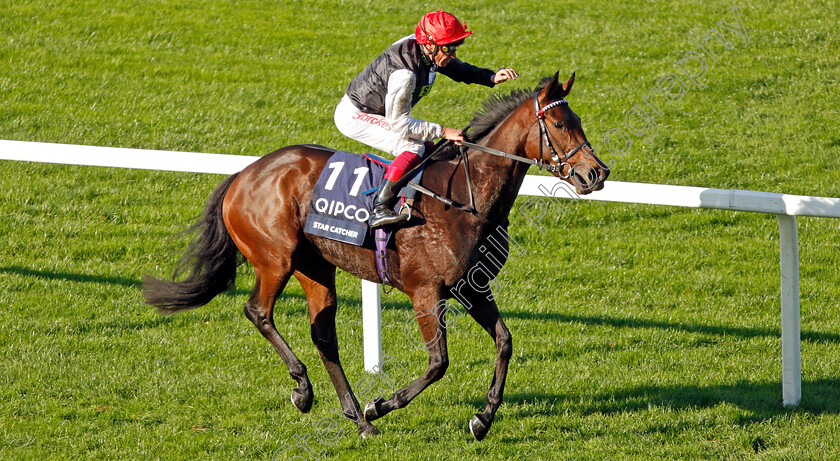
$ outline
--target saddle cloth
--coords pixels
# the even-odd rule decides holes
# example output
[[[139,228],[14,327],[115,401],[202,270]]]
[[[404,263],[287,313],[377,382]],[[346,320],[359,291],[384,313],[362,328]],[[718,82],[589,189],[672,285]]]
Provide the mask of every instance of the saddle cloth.
[[[382,181],[388,161],[371,154],[360,155],[342,151],[336,151],[327,162],[313,190],[304,232],[309,234],[327,238],[359,246],[366,246],[366,240],[369,233],[368,220],[373,207],[377,191]],[[417,192],[406,186],[398,195],[411,197]],[[399,200],[395,206],[395,211],[399,210],[400,205]],[[419,181],[420,173],[412,181]]]

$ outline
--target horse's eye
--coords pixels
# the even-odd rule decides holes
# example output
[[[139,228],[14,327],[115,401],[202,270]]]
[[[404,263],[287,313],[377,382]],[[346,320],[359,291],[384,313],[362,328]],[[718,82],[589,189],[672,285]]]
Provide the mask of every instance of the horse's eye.
[[[554,123],[555,128],[556,128],[562,131],[563,130],[565,130],[565,126],[559,121]]]

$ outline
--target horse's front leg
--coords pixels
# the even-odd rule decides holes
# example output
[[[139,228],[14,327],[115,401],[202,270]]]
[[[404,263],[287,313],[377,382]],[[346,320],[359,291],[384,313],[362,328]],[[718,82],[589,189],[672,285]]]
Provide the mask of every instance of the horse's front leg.
[[[412,342],[427,349],[429,356],[429,363],[426,372],[407,386],[397,391],[387,400],[380,399],[369,403],[365,406],[364,414],[366,421],[373,421],[396,409],[405,407],[426,388],[443,377],[449,364],[445,328],[441,325],[440,317],[443,304],[437,290],[430,290],[425,294],[416,293],[411,297],[415,312],[415,316],[420,328],[422,342],[416,338],[411,338]]]
[[[498,308],[489,291],[482,293],[472,292],[465,300],[470,303],[469,313],[490,335],[494,339],[497,350],[497,357],[494,376],[487,397],[487,404],[484,412],[476,415],[470,420],[469,425],[470,430],[475,439],[479,441],[485,437],[493,422],[496,413],[502,402],[509,362],[512,355],[512,336],[501,318]]]

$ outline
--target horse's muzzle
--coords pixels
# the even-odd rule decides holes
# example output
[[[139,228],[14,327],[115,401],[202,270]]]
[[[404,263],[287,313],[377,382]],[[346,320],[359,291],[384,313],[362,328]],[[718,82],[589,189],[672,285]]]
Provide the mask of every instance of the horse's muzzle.
[[[592,192],[602,190],[605,182],[610,173],[609,168],[600,166],[594,167],[586,165],[586,168],[580,168],[580,165],[576,165],[572,172],[569,181],[576,187],[578,195],[586,195]]]

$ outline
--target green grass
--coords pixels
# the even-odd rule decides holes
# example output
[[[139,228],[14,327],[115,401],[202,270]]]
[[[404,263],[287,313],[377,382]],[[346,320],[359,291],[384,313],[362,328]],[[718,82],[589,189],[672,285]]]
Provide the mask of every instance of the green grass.
[[[334,446],[311,444],[331,459],[709,459],[822,459],[840,457],[840,287],[837,220],[799,218],[802,319],[803,400],[799,409],[781,407],[778,234],[776,217],[749,213],[569,201],[568,212],[542,218],[545,233],[514,209],[510,234],[527,252],[499,277],[497,298],[515,341],[504,404],[486,441],[475,443],[465,427],[470,416],[483,407],[496,353],[486,333],[465,317],[449,330],[450,367],[447,375],[407,407],[376,422],[383,436],[362,441],[348,421]],[[293,384],[278,356],[241,312],[254,278],[244,267],[234,289],[200,310],[162,318],[141,302],[142,273],[169,274],[187,241],[177,233],[192,222],[222,176],[5,162],[0,165],[2,186],[0,264],[0,459],[272,459],[279,448],[311,433],[339,404],[310,339],[304,296],[299,284],[291,282],[275,311],[276,325],[308,368],[317,397],[311,414],[300,415],[287,400]],[[716,23],[734,19],[728,2],[455,2],[446,5],[475,31],[460,57],[481,66],[517,68],[523,79],[491,90],[440,80],[415,115],[462,127],[487,95],[529,85],[556,71],[578,74],[570,99],[591,140],[616,164],[610,179],[840,197],[840,131],[837,127],[837,5],[829,1],[736,4],[751,41],[748,46]],[[429,5],[333,0],[268,2],[0,1],[0,139],[259,155],[291,143],[314,142],[359,152],[365,148],[342,137],[333,126],[332,111],[350,79],[391,41],[409,33]],[[663,104],[656,137],[648,144],[635,135],[625,156],[609,155],[602,139],[689,52],[696,50],[689,33],[704,34],[715,27],[733,43],[706,72],[706,89],[690,89],[679,101]],[[340,271],[339,333],[343,363],[352,384],[364,379],[359,281]],[[425,370],[426,354],[406,341],[402,326],[413,315],[405,295],[384,296],[384,349],[416,377]]]

